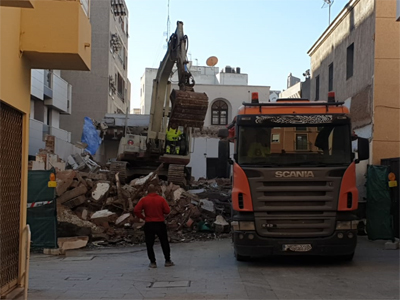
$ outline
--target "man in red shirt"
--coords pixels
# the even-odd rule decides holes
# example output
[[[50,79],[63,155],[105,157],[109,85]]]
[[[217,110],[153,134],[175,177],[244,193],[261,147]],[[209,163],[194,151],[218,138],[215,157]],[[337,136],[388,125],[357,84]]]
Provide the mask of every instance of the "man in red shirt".
[[[146,197],[143,197],[135,207],[134,212],[137,217],[145,220],[144,231],[148,257],[149,257],[150,261],[149,267],[153,268],[157,268],[155,255],[153,247],[155,240],[155,236],[157,235],[160,241],[165,260],[165,267],[174,266],[174,264],[171,260],[170,255],[170,249],[164,215],[170,214],[170,207],[165,199],[157,194],[156,186],[150,184],[148,188],[148,193]],[[144,216],[142,211],[144,211]]]

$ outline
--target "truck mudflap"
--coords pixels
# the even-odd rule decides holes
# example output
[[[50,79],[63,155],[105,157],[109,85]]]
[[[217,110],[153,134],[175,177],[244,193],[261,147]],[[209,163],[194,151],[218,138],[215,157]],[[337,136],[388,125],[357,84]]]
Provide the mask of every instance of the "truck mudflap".
[[[347,230],[345,231],[336,231],[331,236],[322,238],[303,239],[297,239],[265,238],[260,236],[254,231],[236,231],[233,233],[234,247],[236,254],[245,257],[258,257],[276,255],[307,255],[330,256],[341,256],[350,255],[354,253],[357,243],[357,230]]]

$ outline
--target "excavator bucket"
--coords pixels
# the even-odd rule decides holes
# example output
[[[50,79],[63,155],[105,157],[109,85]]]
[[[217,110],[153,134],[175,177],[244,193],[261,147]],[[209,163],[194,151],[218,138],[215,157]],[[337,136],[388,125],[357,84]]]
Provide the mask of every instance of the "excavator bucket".
[[[173,90],[170,97],[172,103],[172,107],[170,116],[169,121],[169,125],[183,126],[185,127],[200,128],[200,130],[203,126],[208,107],[208,96],[204,93],[198,93],[190,91],[177,90]]]

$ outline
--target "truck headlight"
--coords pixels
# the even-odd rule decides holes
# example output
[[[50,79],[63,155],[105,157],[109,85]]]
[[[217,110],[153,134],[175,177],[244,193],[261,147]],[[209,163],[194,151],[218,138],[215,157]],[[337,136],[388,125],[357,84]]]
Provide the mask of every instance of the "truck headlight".
[[[336,226],[336,230],[346,230],[357,229],[357,228],[359,221],[357,220],[353,220],[355,221],[337,221]]]
[[[255,230],[255,226],[254,222],[250,221],[243,221],[239,222],[240,231],[241,230],[245,230],[249,231],[251,230]]]

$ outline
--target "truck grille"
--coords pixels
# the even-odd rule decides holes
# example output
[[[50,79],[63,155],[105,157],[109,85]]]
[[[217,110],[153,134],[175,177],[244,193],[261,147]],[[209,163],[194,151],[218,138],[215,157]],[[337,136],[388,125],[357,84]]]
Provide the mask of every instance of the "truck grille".
[[[317,237],[327,236],[333,233],[335,226],[335,222],[341,178],[340,176],[332,176],[332,168],[326,168],[302,169],[300,170],[311,171],[314,173],[314,177],[308,178],[278,178],[274,176],[277,169],[255,169],[259,175],[254,177],[248,176],[252,196],[253,204],[256,220],[256,228],[258,233],[263,236],[270,237],[292,237],[296,238]]]

